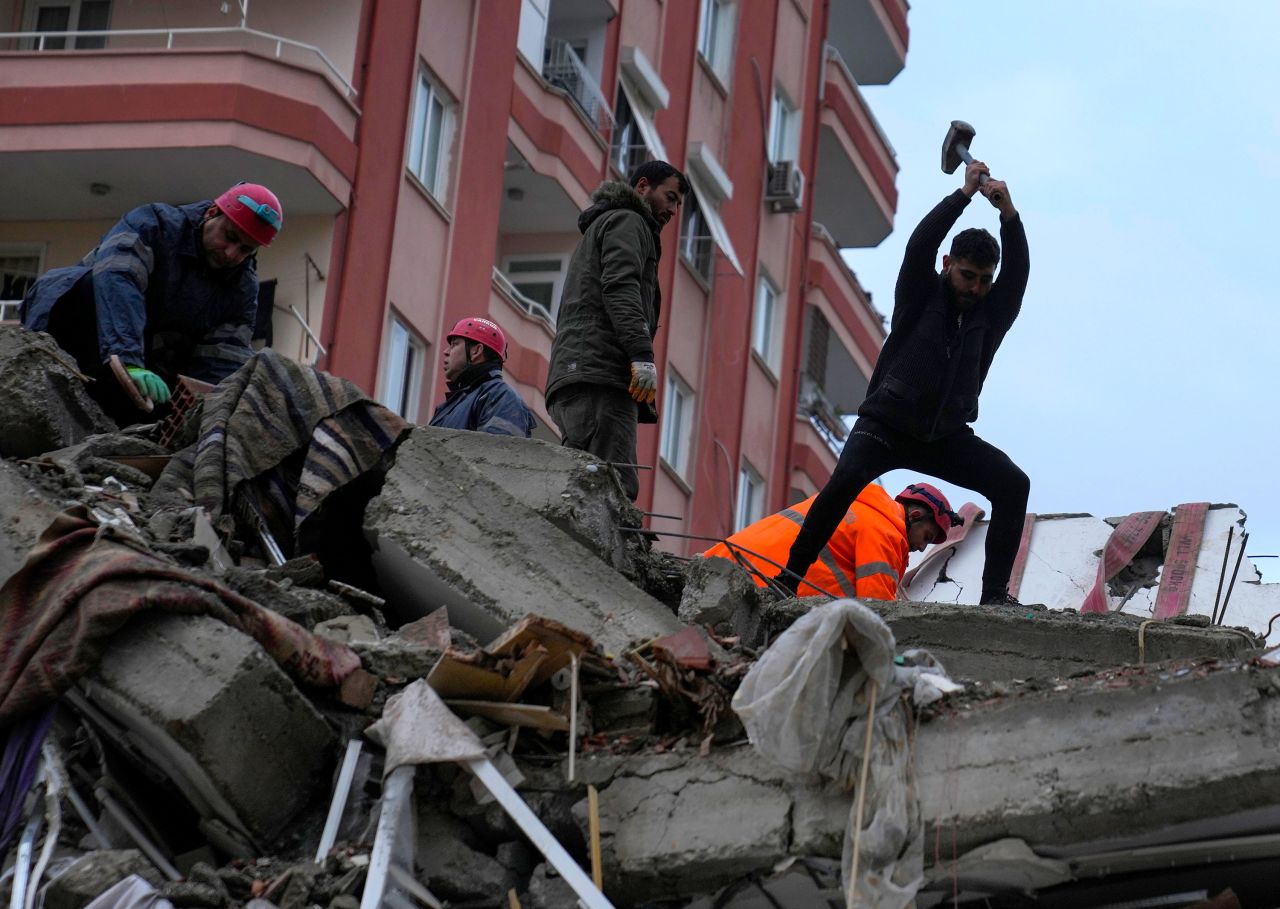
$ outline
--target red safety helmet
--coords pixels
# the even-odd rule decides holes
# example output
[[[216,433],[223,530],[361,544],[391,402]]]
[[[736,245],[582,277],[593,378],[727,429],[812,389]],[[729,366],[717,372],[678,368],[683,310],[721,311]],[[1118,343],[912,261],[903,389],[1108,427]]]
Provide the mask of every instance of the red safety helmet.
[[[275,194],[264,186],[250,183],[240,183],[228,189],[215,199],[214,203],[222,213],[240,229],[247,237],[260,246],[268,246],[282,227],[283,219],[281,204]]]
[[[446,341],[450,341],[455,337],[460,337],[477,342],[495,352],[504,362],[507,357],[507,342],[504,333],[499,326],[490,320],[478,317],[467,317],[458,321],[446,337]]]
[[[916,502],[929,510],[933,519],[945,534],[949,533],[953,526],[963,526],[964,519],[953,511],[945,495],[935,486],[925,483],[909,484],[896,498],[898,502]]]

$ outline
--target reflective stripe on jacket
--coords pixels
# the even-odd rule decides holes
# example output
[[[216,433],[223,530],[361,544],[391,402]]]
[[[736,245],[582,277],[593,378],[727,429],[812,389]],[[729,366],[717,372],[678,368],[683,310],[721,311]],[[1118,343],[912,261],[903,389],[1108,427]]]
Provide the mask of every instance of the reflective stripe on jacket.
[[[885,600],[896,600],[899,581],[906,568],[909,553],[904,509],[880,486],[871,483],[859,495],[804,578],[826,594]],[[728,538],[728,543],[744,547],[752,552],[739,551],[740,556],[753,564],[767,577],[776,576],[787,560],[789,552],[815,496],[755,523]],[[726,544],[719,544],[703,553],[708,557],[734,558]],[[819,591],[801,584],[799,595],[816,595]],[[757,586],[766,586],[764,577],[753,575]]]

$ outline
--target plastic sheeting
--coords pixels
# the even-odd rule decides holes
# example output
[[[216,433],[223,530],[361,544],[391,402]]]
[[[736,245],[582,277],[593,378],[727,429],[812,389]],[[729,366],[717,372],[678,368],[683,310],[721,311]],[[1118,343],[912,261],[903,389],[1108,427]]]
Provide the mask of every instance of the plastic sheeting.
[[[893,633],[874,611],[853,599],[842,599],[815,608],[784,632],[753,666],[734,697],[733,706],[757,751],[785,768],[799,772],[817,772],[852,789],[859,777],[867,734],[870,692],[875,691],[874,715],[862,830],[858,836],[857,881],[850,882],[855,834],[852,814],[845,838],[843,864],[846,892],[856,892],[859,906],[894,909],[910,906],[923,881],[923,826],[914,784],[914,769],[909,740],[910,717],[903,703],[904,694],[921,706],[960,688],[925,650],[905,652],[902,665],[896,665]]]

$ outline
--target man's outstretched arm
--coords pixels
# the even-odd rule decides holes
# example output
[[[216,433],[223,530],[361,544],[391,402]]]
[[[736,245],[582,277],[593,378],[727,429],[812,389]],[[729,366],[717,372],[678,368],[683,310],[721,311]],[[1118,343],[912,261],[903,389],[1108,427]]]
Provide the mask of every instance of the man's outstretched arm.
[[[908,239],[895,290],[895,304],[891,328],[897,330],[902,323],[911,319],[923,308],[933,291],[937,274],[936,267],[939,247],[975,193],[979,191],[980,175],[987,173],[986,165],[975,161],[966,168],[964,182],[960,188],[946,197],[923,218]]]

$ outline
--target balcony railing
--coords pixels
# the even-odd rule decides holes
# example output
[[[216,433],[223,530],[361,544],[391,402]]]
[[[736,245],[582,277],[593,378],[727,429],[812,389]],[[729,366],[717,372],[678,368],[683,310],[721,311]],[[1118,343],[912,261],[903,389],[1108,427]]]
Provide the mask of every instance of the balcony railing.
[[[835,455],[839,456],[848,433],[847,426],[816,380],[806,373],[802,373],[800,391],[798,397],[798,410],[800,415],[807,418]]]
[[[493,270],[493,282],[505,296],[520,309],[529,315],[544,322],[554,331],[555,327],[555,320],[553,314],[542,304],[522,294],[513,284],[507,275],[495,266]]]
[[[547,43],[542,77],[551,85],[563,89],[581,110],[597,131],[606,138],[612,134],[614,119],[611,108],[597,81],[567,41],[552,38]]]
[[[141,47],[172,51],[185,40],[202,36],[236,36],[246,45],[258,44],[278,58],[283,58],[286,49],[297,51],[319,64],[319,68],[350,101],[354,102],[358,93],[355,88],[323,50],[313,45],[243,26],[198,28],[0,32],[0,42],[16,42],[18,51],[45,51],[47,43],[53,39],[62,39],[66,47],[57,49],[75,53],[74,45],[75,39],[102,38],[109,49],[114,43],[118,47]],[[117,43],[117,39],[142,39],[141,43]]]

